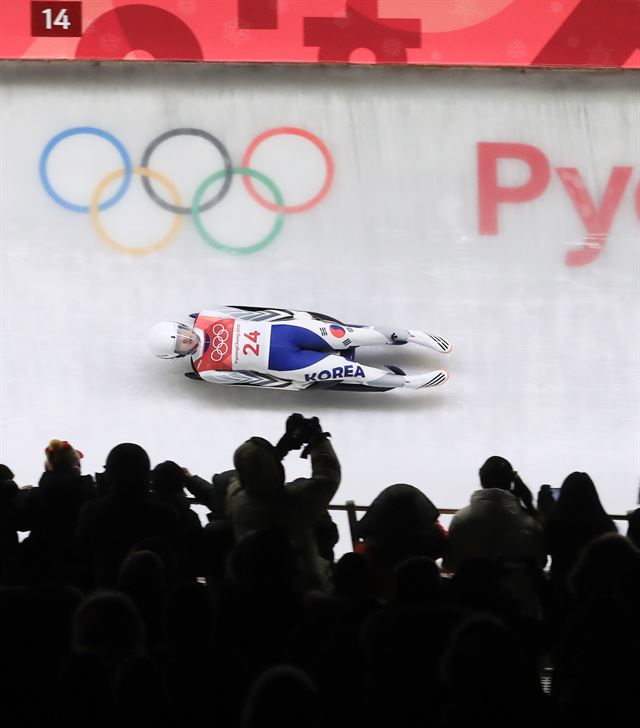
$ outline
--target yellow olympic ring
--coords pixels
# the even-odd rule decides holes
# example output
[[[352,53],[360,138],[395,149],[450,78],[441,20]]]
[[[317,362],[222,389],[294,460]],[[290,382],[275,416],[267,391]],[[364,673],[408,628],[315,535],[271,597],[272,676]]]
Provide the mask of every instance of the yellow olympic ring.
[[[125,170],[117,170],[104,178],[97,186],[90,201],[90,217],[97,234],[102,241],[115,251],[133,256],[141,256],[153,253],[163,249],[169,245],[177,234],[182,223],[182,219],[179,214],[175,214],[175,219],[169,231],[160,241],[144,246],[136,247],[123,244],[110,237],[102,225],[99,216],[99,208],[100,198],[108,185],[125,174]],[[163,184],[168,190],[175,206],[181,206],[182,202],[177,189],[171,181],[163,175],[146,167],[136,167],[132,169],[132,173],[143,177],[149,177]]]

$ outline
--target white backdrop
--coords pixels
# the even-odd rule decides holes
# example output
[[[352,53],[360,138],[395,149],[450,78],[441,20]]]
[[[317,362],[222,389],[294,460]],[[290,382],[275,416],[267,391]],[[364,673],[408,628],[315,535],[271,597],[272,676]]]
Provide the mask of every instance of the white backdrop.
[[[368,503],[382,487],[394,482],[415,483],[443,507],[462,506],[477,483],[477,467],[492,453],[508,457],[529,485],[558,484],[573,469],[591,473],[610,512],[635,504],[640,467],[640,363],[639,224],[634,198],[640,175],[640,112],[637,75],[362,69],[218,67],[144,65],[82,66],[0,64],[0,195],[1,277],[0,461],[11,465],[21,483],[34,482],[41,469],[43,448],[52,436],[66,438],[85,452],[85,470],[99,470],[111,445],[130,440],[146,446],[154,462],[171,457],[205,476],[229,467],[234,447],[254,433],[276,440],[290,411],[316,414],[332,434],[345,474],[337,499]],[[326,198],[306,212],[286,216],[281,234],[264,251],[236,256],[212,248],[199,236],[189,215],[169,248],[147,256],[121,255],[99,239],[87,214],[72,212],[56,203],[42,185],[37,168],[46,143],[62,130],[83,126],[100,127],[119,138],[136,166],[152,139],[173,128],[198,127],[220,138],[238,167],[250,140],[268,128],[299,126],[322,138],[335,162],[335,178]],[[155,360],[146,348],[149,325],[223,303],[319,310],[351,323],[389,324],[431,330],[453,341],[455,350],[447,359],[405,347],[382,350],[369,361],[420,371],[446,365],[453,379],[438,390],[376,394],[316,392],[292,393],[221,387],[184,379],[187,363]],[[544,193],[532,201],[499,206],[499,235],[478,233],[478,142],[528,144],[547,157],[552,176]],[[597,208],[613,166],[634,167],[601,254],[587,266],[566,266],[565,253],[582,245],[586,230],[554,167],[577,167]],[[61,141],[50,154],[47,170],[53,188],[72,203],[87,205],[100,179],[123,166],[112,144],[83,134]],[[277,181],[287,204],[301,203],[319,191],[326,168],[315,146],[296,136],[278,136],[261,144],[251,164]],[[111,237],[135,247],[163,237],[175,217],[152,202],[135,175],[125,197],[99,217]],[[219,153],[203,139],[182,136],[166,142],[153,153],[151,166],[171,179],[188,205],[201,180],[222,168]],[[232,245],[248,245],[267,233],[276,216],[253,201],[236,175],[228,197],[202,217],[212,234]],[[500,186],[524,185],[529,173],[522,161],[503,161],[498,168]],[[291,456],[286,463],[293,476],[306,471],[306,464]]]

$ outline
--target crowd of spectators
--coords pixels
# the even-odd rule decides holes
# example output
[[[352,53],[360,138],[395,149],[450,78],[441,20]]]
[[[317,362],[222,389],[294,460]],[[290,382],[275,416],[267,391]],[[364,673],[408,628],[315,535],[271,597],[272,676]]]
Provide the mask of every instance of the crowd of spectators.
[[[317,421],[292,414],[277,445],[257,436],[239,445],[233,456],[234,469],[203,479],[171,460],[152,466],[146,451],[138,445],[123,442],[109,452],[103,474],[81,474],[82,453],[66,441],[53,440],[46,449],[45,468],[37,487],[18,486],[8,465],[0,465],[0,710],[3,725],[107,728],[123,723],[158,727],[207,726],[214,728],[341,728],[361,724],[373,728],[450,728],[481,724],[496,726],[636,726],[635,691],[639,676],[633,656],[640,596],[639,521],[634,513],[624,537],[602,507],[595,485],[585,472],[571,472],[559,488],[541,485],[536,499],[507,460],[493,455],[479,468],[479,487],[445,530],[437,508],[420,488],[399,482],[382,490],[357,524],[355,549],[334,560],[338,531],[327,509],[340,486],[340,466],[330,438]],[[294,449],[310,459],[311,476],[287,483],[282,458]],[[208,508],[208,522],[203,526],[192,505]],[[540,680],[552,670],[551,690]]]

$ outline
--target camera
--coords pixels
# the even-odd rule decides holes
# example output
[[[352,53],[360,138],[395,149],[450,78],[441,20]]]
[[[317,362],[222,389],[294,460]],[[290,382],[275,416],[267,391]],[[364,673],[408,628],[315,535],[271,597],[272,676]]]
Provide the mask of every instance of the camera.
[[[302,415],[298,413],[294,413],[287,419],[286,428],[286,432],[289,437],[293,438],[302,444],[308,443],[314,436],[321,432],[319,420],[317,417],[306,418]]]

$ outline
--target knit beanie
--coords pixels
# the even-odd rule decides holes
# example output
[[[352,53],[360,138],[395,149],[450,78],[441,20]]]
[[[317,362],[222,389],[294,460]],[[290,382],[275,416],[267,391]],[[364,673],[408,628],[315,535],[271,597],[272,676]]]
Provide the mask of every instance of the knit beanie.
[[[79,462],[83,457],[83,453],[75,448],[66,440],[52,439],[49,443],[45,450],[46,459],[45,466],[47,470],[68,470],[79,466]]]

